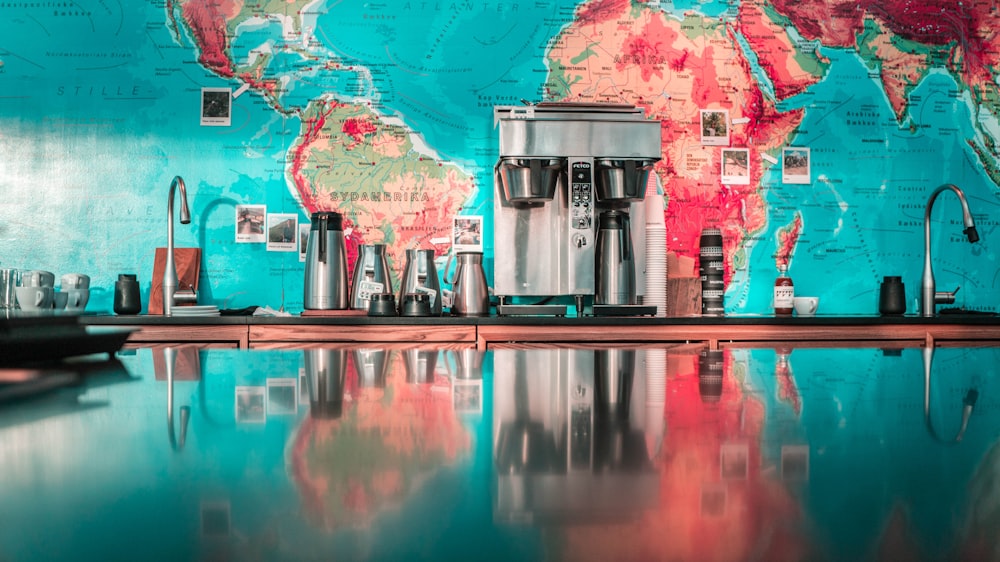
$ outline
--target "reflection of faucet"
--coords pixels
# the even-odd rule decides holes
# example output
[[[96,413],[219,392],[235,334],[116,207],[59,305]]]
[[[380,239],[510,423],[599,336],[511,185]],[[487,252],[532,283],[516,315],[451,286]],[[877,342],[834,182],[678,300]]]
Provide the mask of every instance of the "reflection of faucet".
[[[949,444],[960,442],[963,437],[976,402],[978,398],[978,391],[975,389],[970,389],[963,400],[963,404],[961,422],[959,429],[955,437],[950,441],[939,436],[935,430],[930,415],[930,392],[931,370],[934,352],[934,347],[928,346],[923,348],[924,378],[924,416],[926,425],[929,432],[936,440]]]
[[[182,224],[190,224],[190,213],[186,196],[186,189],[183,179],[179,176],[175,176],[169,187],[168,198],[168,246],[162,286],[163,294],[163,316],[172,316],[172,311],[174,304],[174,297],[178,283],[178,279],[174,257],[174,240],[173,209],[175,188],[179,188],[181,201],[180,218]]]
[[[936,314],[936,304],[953,304],[958,288],[952,292],[936,292],[935,281],[932,268],[931,251],[930,217],[932,208],[937,197],[943,190],[950,189],[957,195],[962,206],[963,213],[964,233],[971,244],[980,240],[964,194],[960,188],[951,184],[944,184],[935,189],[928,199],[924,219],[924,231],[925,253],[924,266],[921,284],[921,291],[920,312],[922,316],[931,317]]]
[[[175,435],[174,418],[174,370],[177,350],[172,347],[165,347],[163,351],[165,363],[167,384],[167,412],[168,434],[171,445],[173,449],[178,451],[183,449],[186,441],[186,434],[190,412],[190,407],[184,405],[180,409],[180,433],[179,438]]]

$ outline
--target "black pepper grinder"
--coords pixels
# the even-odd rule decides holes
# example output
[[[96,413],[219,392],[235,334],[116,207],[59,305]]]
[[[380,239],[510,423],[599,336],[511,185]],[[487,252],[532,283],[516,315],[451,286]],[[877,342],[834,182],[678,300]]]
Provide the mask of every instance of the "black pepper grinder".
[[[906,313],[906,306],[905,289],[901,276],[885,276],[880,286],[879,297],[879,310],[880,314],[888,316],[900,316]]]
[[[140,292],[136,274],[120,274],[115,286],[113,309],[116,314],[123,315],[134,315],[139,313],[141,309],[141,303]]]

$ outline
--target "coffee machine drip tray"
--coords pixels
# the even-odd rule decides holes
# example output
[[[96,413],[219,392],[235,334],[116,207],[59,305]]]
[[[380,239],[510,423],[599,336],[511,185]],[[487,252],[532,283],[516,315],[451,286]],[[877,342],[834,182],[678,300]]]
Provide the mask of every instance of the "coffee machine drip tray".
[[[498,316],[566,316],[568,307],[564,305],[534,304],[509,304],[501,303],[496,306]]]
[[[635,305],[613,304],[593,304],[593,316],[655,316],[657,312],[657,306],[653,305]]]

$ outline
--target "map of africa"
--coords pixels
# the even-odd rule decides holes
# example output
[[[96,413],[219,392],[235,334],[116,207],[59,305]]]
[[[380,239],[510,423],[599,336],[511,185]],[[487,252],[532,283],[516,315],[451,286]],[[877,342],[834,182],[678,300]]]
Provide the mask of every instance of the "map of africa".
[[[186,180],[193,222],[175,227],[177,245],[203,248],[201,301],[231,308],[255,305],[302,310],[302,265],[298,253],[236,238],[236,207],[263,205],[268,213],[306,225],[315,210],[343,212],[351,257],[361,243],[386,243],[392,268],[399,272],[406,248],[434,248],[443,262],[455,215],[483,215],[487,272],[491,276],[493,170],[498,154],[492,107],[554,100],[635,104],[662,124],[662,158],[654,168],[663,186],[669,250],[696,258],[700,231],[710,225],[724,231],[727,314],[768,313],[777,265],[787,265],[797,293],[822,295],[821,313],[876,313],[878,284],[885,275],[902,275],[912,313],[923,262],[923,212],[931,190],[947,182],[964,189],[983,239],[974,245],[964,242],[957,198],[946,192],[934,208],[932,245],[939,291],[961,286],[955,306],[992,311],[999,267],[990,243],[997,226],[1000,93],[994,73],[1000,54],[993,32],[1000,18],[990,3],[747,0],[723,2],[602,0],[390,2],[156,0],[144,3],[0,1],[0,195],[0,266],[90,273],[95,279],[91,310],[111,310],[111,288],[118,273],[138,273],[148,300],[154,246],[166,246],[166,189],[177,174]],[[198,119],[205,88],[227,92],[232,104],[229,122],[211,127]],[[699,117],[703,110],[726,111],[730,128],[725,146],[704,142]],[[749,150],[748,182],[723,178],[722,150]],[[805,181],[783,178],[782,153],[787,148],[809,150]]]

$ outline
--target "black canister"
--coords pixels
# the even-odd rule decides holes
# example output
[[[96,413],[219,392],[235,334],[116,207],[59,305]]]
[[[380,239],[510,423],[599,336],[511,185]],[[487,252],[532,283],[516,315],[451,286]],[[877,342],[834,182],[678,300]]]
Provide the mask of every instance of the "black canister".
[[[906,310],[906,305],[905,288],[900,276],[885,276],[880,286],[879,295],[879,310],[880,314],[888,316],[899,316],[905,314]]]
[[[141,310],[141,300],[139,287],[136,274],[120,274],[115,285],[113,309],[116,314],[123,315],[133,315],[138,314]]]

